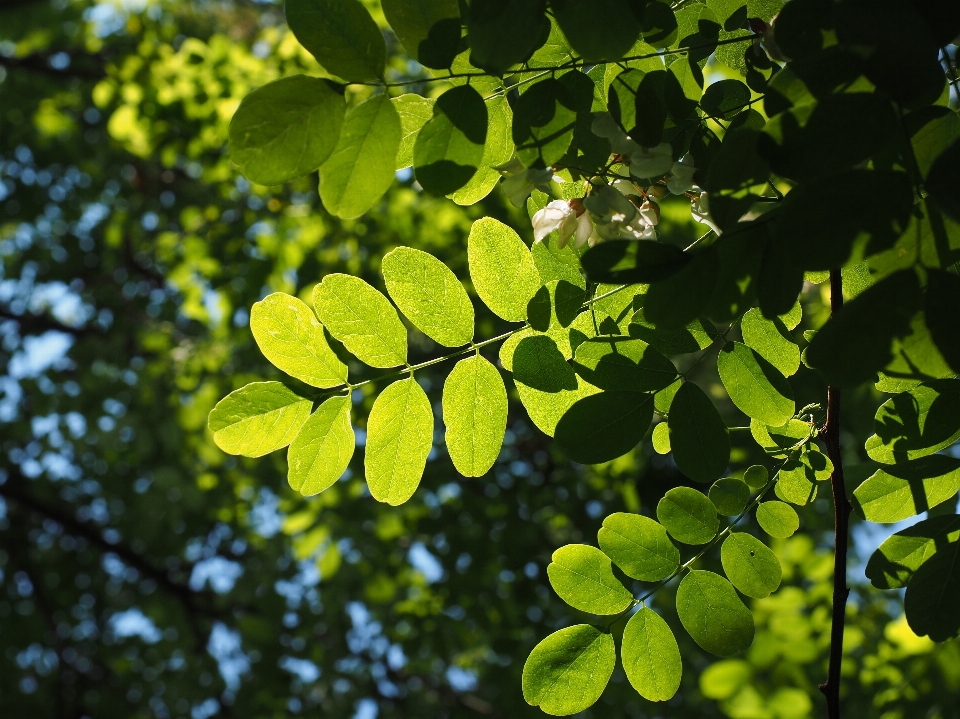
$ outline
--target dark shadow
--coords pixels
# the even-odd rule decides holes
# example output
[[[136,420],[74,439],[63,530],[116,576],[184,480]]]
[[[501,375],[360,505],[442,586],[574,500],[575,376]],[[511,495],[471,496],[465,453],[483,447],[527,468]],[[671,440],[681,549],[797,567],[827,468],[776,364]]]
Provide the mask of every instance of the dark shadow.
[[[566,390],[575,390],[578,384],[576,376],[571,366],[566,361],[553,339],[543,334],[525,338],[519,342],[513,356],[513,371],[515,381],[537,390],[554,393]]]

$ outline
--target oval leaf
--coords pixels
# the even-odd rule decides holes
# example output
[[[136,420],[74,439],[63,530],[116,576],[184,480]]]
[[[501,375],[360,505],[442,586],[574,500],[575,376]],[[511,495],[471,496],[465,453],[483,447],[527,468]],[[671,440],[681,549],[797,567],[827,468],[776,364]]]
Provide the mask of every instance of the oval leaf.
[[[669,577],[679,568],[680,551],[670,540],[664,527],[652,519],[641,515],[617,512],[606,517],[598,534],[598,541],[601,549],[624,573],[633,578],[643,581],[658,581]]]
[[[793,535],[799,527],[799,518],[795,510],[786,503],[778,501],[768,501],[760,504],[757,509],[756,516],[759,525],[769,535],[776,538],[787,538]]]
[[[854,492],[855,503],[868,521],[881,523],[897,522],[926,511],[955,496],[960,487],[960,459],[938,454],[896,465],[881,468],[859,486]]]
[[[480,167],[484,152],[488,122],[486,105],[477,90],[469,85],[461,85],[448,90],[437,99],[433,108],[433,116],[420,130],[414,146],[414,166],[417,179],[426,191],[441,195],[450,194],[467,184]]]
[[[752,614],[740,599],[730,582],[716,574],[708,571],[692,570],[682,581],[678,588],[676,597],[678,615],[685,629],[702,649],[720,656],[731,656],[746,649],[752,644],[755,630]]]
[[[401,139],[396,158],[396,170],[410,167],[413,163],[414,144],[419,133],[423,126],[433,115],[434,100],[412,93],[408,93],[391,99],[401,121]]]
[[[382,77],[385,65],[386,49],[382,34],[375,22],[359,0],[285,0],[285,12],[287,23],[297,39],[329,73],[350,81],[376,81]]]
[[[317,320],[312,310],[300,299],[284,293],[273,293],[251,307],[250,328],[261,351],[270,362],[289,375],[315,387],[328,388],[345,383],[347,378],[347,369],[330,347],[324,334],[324,328]]]
[[[888,400],[879,408],[875,416],[875,434],[867,440],[865,447],[870,458],[886,465],[919,458],[936,453],[954,443],[960,436],[960,380],[935,380],[920,385]]]
[[[540,277],[529,249],[511,228],[495,219],[487,217],[473,222],[468,239],[468,259],[471,278],[475,289],[482,300],[496,315],[508,321],[519,322],[526,320],[528,303],[541,285]]]
[[[395,506],[404,503],[413,495],[421,480],[427,457],[432,447],[433,433],[433,411],[426,394],[414,378],[410,377],[391,384],[376,398],[368,419],[365,459],[366,480],[371,494],[376,500]]]
[[[721,547],[721,560],[725,574],[737,590],[749,597],[758,598],[767,597],[779,587],[782,576],[782,568],[776,555],[763,543],[749,534],[740,532],[730,534]]]
[[[598,615],[613,615],[624,611],[633,602],[633,596],[614,575],[611,568],[611,560],[597,548],[581,544],[571,544],[557,549],[552,556],[552,561],[547,570],[551,585],[559,597],[576,609]]]
[[[716,481],[710,488],[709,497],[715,506],[719,514],[732,517],[739,515],[745,508],[750,495],[750,487],[743,481],[739,479],[728,477]]]
[[[355,436],[350,421],[351,398],[347,395],[328,398],[307,421],[288,449],[288,481],[291,488],[305,496],[318,494],[333,485],[347,468],[355,450]]]
[[[597,464],[613,460],[627,453],[638,444],[649,427],[653,414],[653,395],[630,392],[605,391],[580,399],[567,410],[556,425],[555,437],[560,447],[571,460],[584,464]]]
[[[911,629],[919,636],[927,635],[934,641],[941,642],[956,636],[960,628],[960,614],[957,610],[956,598],[960,593],[960,572],[957,567],[960,562],[960,542],[953,542],[920,567],[909,581],[904,598],[904,610]]]
[[[678,468],[689,477],[699,482],[709,482],[723,475],[729,462],[730,442],[727,429],[713,403],[699,387],[691,382],[684,382],[678,390],[670,406],[668,419],[673,455]]]
[[[618,337],[598,337],[581,343],[575,352],[574,367],[578,374],[597,387],[607,390],[624,390],[634,392],[656,392],[670,385],[677,377],[676,367],[657,350],[642,340]]]
[[[748,311],[741,321],[741,327],[744,343],[775,367],[785,376],[790,377],[798,371],[800,364],[800,349],[789,337],[787,325],[779,318],[769,320],[764,317],[759,309],[755,308]]]
[[[433,69],[449,68],[458,52],[461,38],[461,23],[457,0],[382,0],[381,4],[385,17],[409,55],[420,64]]]
[[[582,624],[562,629],[547,637],[534,648],[524,665],[522,676],[522,689],[525,701],[550,715],[563,716],[574,714],[588,708],[597,701],[608,683],[616,662],[616,648],[611,635],[592,626]]]
[[[267,185],[279,184],[316,170],[332,153],[339,139],[346,109],[343,94],[326,80],[297,75],[272,82],[253,91],[245,97],[231,120],[229,130],[229,149],[231,160],[238,165],[243,175],[252,182]]]
[[[683,543],[694,545],[705,544],[716,536],[719,524],[716,508],[707,496],[697,490],[687,487],[677,487],[668,491],[657,505],[657,517],[672,537]]]
[[[883,542],[867,563],[864,573],[877,589],[894,589],[906,586],[915,571],[941,549],[960,540],[960,516],[956,515],[931,517],[893,535]]]
[[[445,381],[442,401],[444,422],[446,426],[445,438],[448,451],[455,468],[464,476],[480,477],[490,470],[499,455],[505,432],[508,407],[507,396],[503,380],[499,372],[489,361],[478,355],[459,361]]]
[[[296,436],[309,417],[312,407],[312,401],[299,396],[278,381],[252,383],[234,391],[218,402],[208,416],[208,426],[218,447],[228,453],[251,457],[259,457],[288,445]]]
[[[674,635],[664,620],[649,608],[643,607],[631,617],[624,630],[621,653],[624,669],[631,684],[639,694],[649,701],[665,701],[671,699],[679,688],[682,672],[682,664],[679,649]]]
[[[750,417],[757,419],[765,424],[777,426],[784,424],[792,418],[796,409],[791,386],[779,370],[750,348],[740,343],[730,342],[724,346],[718,358],[718,368],[721,379],[731,399],[738,408]]]
[[[326,276],[313,290],[313,302],[316,313],[328,331],[359,359],[372,367],[388,368],[407,363],[407,333],[395,309],[381,293],[360,278],[338,273]]]
[[[336,148],[320,168],[320,196],[326,210],[341,218],[350,219],[361,216],[381,198],[393,181],[398,150],[400,146],[402,132],[400,118],[387,95],[377,95],[350,109],[346,116]]]

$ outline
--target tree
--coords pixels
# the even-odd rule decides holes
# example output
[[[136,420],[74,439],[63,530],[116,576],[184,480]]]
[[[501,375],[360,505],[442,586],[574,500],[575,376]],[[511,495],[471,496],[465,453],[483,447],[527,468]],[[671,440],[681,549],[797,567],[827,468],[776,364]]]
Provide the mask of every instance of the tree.
[[[430,102],[409,95],[388,102],[369,85],[287,78],[255,91],[233,117],[231,154],[254,182],[258,172],[281,173],[258,178],[264,182],[279,182],[286,172],[293,181],[287,186],[268,187],[235,182],[235,173],[222,153],[227,121],[243,93],[273,79],[306,71],[318,75],[311,58],[284,32],[269,27],[258,36],[233,40],[210,32],[208,18],[174,11],[127,19],[127,29],[94,52],[113,59],[105,80],[95,86],[84,78],[80,98],[93,96],[105,118],[90,123],[123,145],[104,147],[72,128],[81,123],[83,100],[63,97],[55,74],[49,89],[21,71],[26,66],[50,67],[42,50],[39,58],[12,62],[7,82],[19,83],[7,96],[53,97],[52,112],[36,113],[34,127],[50,133],[8,137],[9,155],[28,142],[38,159],[16,161],[38,173],[68,148],[95,178],[85,196],[82,186],[65,202],[70,228],[38,244],[30,244],[6,229],[5,266],[13,276],[29,276],[31,261],[41,263],[43,277],[73,279],[72,269],[57,276],[56,247],[67,253],[66,268],[93,261],[100,267],[75,288],[107,325],[101,335],[117,346],[105,354],[97,330],[79,335],[69,357],[76,364],[52,370],[53,383],[23,381],[30,411],[17,410],[6,449],[13,469],[0,489],[7,498],[8,526],[3,528],[23,549],[4,560],[10,577],[18,571],[42,577],[25,582],[18,578],[7,588],[23,598],[17,606],[24,615],[51,618],[51,627],[97,598],[88,619],[107,634],[121,609],[136,607],[164,630],[182,621],[179,634],[165,632],[159,650],[129,637],[116,647],[25,625],[23,639],[4,638],[5,644],[19,649],[8,658],[10,688],[2,691],[28,706],[35,700],[19,677],[34,677],[34,685],[54,680],[76,688],[79,668],[27,652],[27,636],[50,648],[56,657],[71,656],[68,647],[93,660],[95,679],[80,673],[80,690],[54,691],[49,696],[64,697],[63,710],[107,714],[124,712],[109,701],[132,702],[146,715],[227,712],[232,703],[258,707],[258,712],[294,710],[319,704],[334,714],[350,715],[354,701],[363,696],[376,696],[383,714],[473,714],[478,712],[514,716],[522,709],[520,667],[530,648],[553,630],[569,623],[569,610],[546,594],[542,572],[550,553],[562,544],[546,574],[562,597],[579,609],[597,610],[596,598],[565,594],[565,569],[589,562],[610,582],[610,597],[623,593],[621,581],[642,597],[654,585],[630,581],[651,579],[663,567],[634,566],[635,553],[619,554],[609,540],[622,524],[667,551],[667,568],[676,546],[656,525],[654,515],[678,541],[699,539],[688,532],[702,528],[676,519],[687,506],[711,509],[705,502],[726,512],[740,507],[743,479],[760,482],[760,464],[776,470],[789,447],[801,452],[801,466],[767,474],[777,479],[768,489],[797,500],[809,472],[813,481],[828,471],[808,424],[802,434],[784,441],[796,423],[782,433],[762,429],[792,400],[791,417],[813,415],[817,427],[825,412],[801,405],[825,400],[826,388],[817,372],[852,370],[829,356],[816,371],[792,364],[799,360],[800,331],[824,324],[822,297],[840,297],[841,276],[832,278],[830,294],[808,274],[800,306],[793,305],[801,286],[791,257],[767,257],[792,221],[777,219],[787,211],[806,216],[801,200],[817,203],[820,211],[825,198],[804,198],[804,188],[824,181],[817,173],[844,169],[870,158],[857,185],[836,184],[847,193],[870,185],[884,168],[896,178],[899,149],[889,149],[885,135],[857,160],[838,155],[837,147],[873,142],[859,127],[843,127],[845,142],[824,149],[824,135],[837,136],[829,122],[883,122],[883,107],[830,108],[846,99],[800,103],[780,117],[733,78],[712,84],[682,113],[710,48],[700,48],[702,59],[676,49],[720,42],[715,57],[735,65],[749,57],[747,80],[778,86],[769,76],[779,64],[752,49],[755,36],[726,20],[725,9],[700,5],[670,13],[655,3],[636,23],[623,21],[624,49],[611,50],[604,26],[602,34],[589,21],[609,25],[609,19],[576,17],[565,28],[559,3],[553,3],[550,38],[523,66],[497,65],[512,59],[496,45],[536,37],[529,29],[539,13],[498,28],[496,22],[485,24],[482,7],[467,22],[470,54],[478,37],[496,48],[473,58],[484,69],[471,68],[460,46],[460,25],[453,8],[437,4],[439,14],[423,24],[403,4],[384,3],[395,34],[427,66],[450,64],[451,51],[454,73],[470,75],[468,84],[454,85]],[[725,551],[706,551],[685,591],[712,588],[744,606],[716,573],[721,571],[748,597],[772,587],[771,571],[779,565],[786,588],[766,599],[748,600],[757,637],[746,659],[723,660],[703,670],[703,656],[681,628],[670,605],[692,604],[667,583],[653,598],[672,632],[647,608],[630,619],[630,631],[624,633],[625,615],[611,629],[623,651],[636,654],[637,637],[668,643],[673,633],[687,669],[680,711],[701,714],[714,711],[693,689],[698,677],[703,696],[720,701],[719,710],[734,718],[752,710],[770,716],[805,715],[830,630],[823,609],[829,609],[827,557],[816,549],[826,519],[818,503],[800,506],[804,528],[792,539],[771,545],[777,551],[772,559],[750,541],[761,530],[786,534],[790,507],[765,506],[758,517],[747,513]],[[322,400],[345,367],[349,368],[354,424],[365,429],[366,457],[352,456],[349,472],[315,499],[300,499],[273,480],[289,468],[291,484],[311,495],[322,487],[323,471],[297,472],[295,463],[225,459],[213,442],[228,449],[252,452],[216,422],[230,415],[221,408],[213,413],[213,434],[204,436],[201,422],[216,398],[251,381],[273,381],[271,397],[297,395]],[[861,614],[850,623],[862,640],[852,651],[863,670],[856,680],[846,680],[846,706],[861,713],[915,705],[926,709],[948,696],[956,665],[950,643],[936,652],[892,616],[883,596],[860,589]],[[389,502],[411,499],[397,508],[363,497],[370,476],[389,475],[381,463],[364,472],[361,462],[382,460],[385,453],[374,448],[390,438],[376,429],[390,423],[371,421],[379,401],[393,399],[383,370],[369,369],[350,357],[349,351],[375,368],[390,353],[406,352],[413,367],[430,363],[441,356],[435,344],[454,344],[468,334],[465,308],[472,305],[479,338],[495,338],[519,320],[530,327],[513,333],[500,362],[512,374],[518,398],[535,424],[556,424],[556,441],[551,443],[510,403],[499,402],[500,371],[474,358],[450,374],[448,364],[430,364],[415,370],[419,385],[409,382],[392,391],[413,408],[421,385],[446,424],[446,442],[424,428],[435,420],[422,406],[413,441],[400,447],[411,456],[400,468],[401,491],[374,479],[369,492]],[[105,397],[117,397],[123,408],[111,403],[115,423],[87,430],[86,488],[95,488],[113,501],[105,502],[104,530],[75,521],[92,516],[81,493],[55,482],[50,469],[36,471],[30,461],[56,440],[34,426],[45,405],[64,415],[70,406],[88,419],[89,428],[108,410]],[[851,471],[851,460],[872,459],[892,467],[878,474],[858,497],[869,518],[887,518],[928,508],[892,492],[906,481],[930,506],[949,498],[951,478],[932,479],[931,459],[911,455],[902,459],[925,461],[919,475],[872,456],[903,439],[879,444],[869,456],[857,447],[846,447],[846,472],[864,478],[877,467],[864,461]],[[358,30],[374,38],[361,5],[333,36],[309,24],[329,17],[302,12],[306,26],[296,24],[297,11],[288,9],[288,22],[329,73],[375,86],[381,73],[377,46],[349,36]],[[98,563],[109,545],[121,548],[115,554],[127,567],[153,568],[160,590],[145,590],[140,576],[94,572],[95,582],[103,581],[93,593],[52,592],[54,606],[43,609],[45,576],[79,577],[59,551],[50,552],[48,536],[87,534],[86,562]],[[930,220],[918,219],[902,236],[891,229],[901,209],[887,186],[881,203],[863,189],[864,197],[846,195],[824,214],[856,215],[849,225],[858,232],[864,227],[904,244],[928,227],[920,249],[950,251],[954,224],[944,217],[947,245],[939,244]],[[668,161],[673,186],[686,181],[710,192],[710,204],[699,202],[696,211],[722,231],[700,238],[695,248],[678,251],[697,239],[695,221],[677,212],[689,201],[668,195],[660,201],[662,221],[655,224],[659,177],[639,178],[632,198],[603,190],[616,170]],[[726,475],[727,464],[735,471],[713,487],[709,497],[687,485],[716,458],[698,447],[685,451],[684,404],[693,423],[717,413],[716,428],[741,427],[757,411],[763,414],[753,432],[734,429],[729,435],[730,458],[719,472]],[[923,344],[923,328],[912,328],[891,349],[906,360],[876,369],[907,383],[949,375],[949,350],[927,319],[935,344]],[[903,120],[928,169],[956,137],[952,111],[910,107]],[[799,267],[813,272],[840,268],[849,306],[837,314],[842,319],[857,303],[859,293],[898,266],[887,263],[906,254],[871,255],[858,247],[834,267]],[[307,423],[313,433],[293,441],[291,452],[310,453],[311,443],[343,461],[352,431],[342,420],[348,407],[341,399],[339,406],[327,403]],[[626,145],[619,159],[608,154],[585,174],[583,163],[602,141],[631,142],[649,132],[699,133],[706,161],[673,164],[686,154],[685,148],[657,152],[657,144]],[[311,131],[301,136],[317,145],[290,164],[283,155],[283,141],[262,152],[264,135],[243,135],[244,123],[258,111],[258,93],[280,92],[282,104],[266,104],[265,124],[246,123],[259,131],[277,121],[293,134],[303,122]],[[524,219],[492,192],[515,147],[523,169],[509,165],[503,189],[516,196],[517,185],[547,188],[564,201],[586,196],[584,201],[549,204],[550,196],[537,190],[528,204],[531,215],[542,210],[534,230],[543,235],[531,248],[511,230],[525,234]],[[929,532],[929,524],[887,546],[872,563],[870,579],[893,586],[908,576],[890,570],[904,556],[902,548],[922,546],[921,559],[941,535],[950,547],[950,525]],[[220,665],[224,677],[235,676],[226,694],[195,679],[199,671],[214,672],[201,648],[211,627],[218,636],[237,636],[243,651]],[[583,70],[582,63],[654,54],[654,49],[631,50],[639,37],[683,61],[665,68],[661,57],[625,61],[632,73],[618,81],[621,67],[607,75],[557,72],[557,83],[546,81],[544,66]],[[387,80],[433,97],[447,85],[418,70],[390,40]],[[380,336],[337,329],[337,303],[351,296],[344,287],[371,298],[356,306],[365,312],[379,305]],[[242,575],[233,589],[195,591],[190,580],[203,574],[184,561],[241,561]],[[406,568],[404,543],[419,538],[440,558],[440,566],[457,580],[426,583],[424,575]],[[872,416],[878,402],[862,391],[844,396],[844,422],[848,432],[864,441],[872,433]],[[94,232],[96,245],[75,234],[83,229],[72,226],[96,200],[111,177],[117,186],[107,210],[107,226]],[[601,701],[630,715],[644,715],[650,706],[625,682],[619,672]],[[798,144],[778,158],[757,118],[749,110],[736,111],[749,102],[789,127],[772,142],[787,148],[785,137]],[[46,191],[17,181],[13,200],[38,209],[6,210],[17,218],[43,215]],[[475,376],[489,380],[481,399],[492,402],[487,431],[476,437],[463,417],[476,410]],[[560,243],[561,234],[572,234],[571,217],[608,235],[593,250]],[[24,313],[22,305],[11,305],[11,326],[24,336],[41,331],[51,323],[51,314]],[[650,682],[635,671],[627,675],[645,696],[664,698],[670,689],[670,663],[656,665],[664,679]],[[270,515],[269,506],[280,497],[279,509],[292,544],[279,535],[265,538],[252,517]],[[907,699],[892,692],[909,676],[920,676],[934,663],[940,667],[934,685],[919,685],[919,694]],[[420,272],[431,277],[423,288],[445,287],[440,313],[406,280]],[[154,427],[171,427],[162,444],[137,442],[130,450],[114,451],[125,426],[138,438],[155,436]],[[950,395],[936,386],[912,391],[920,403],[938,402],[950,424]],[[462,109],[476,98],[461,88],[479,88],[488,98],[487,128],[478,127],[476,113]],[[479,674],[480,684],[474,693],[467,674],[462,683],[444,680],[445,663],[452,661]],[[501,264],[516,258],[518,282],[490,282],[491,259]],[[116,292],[136,269],[151,272],[161,295],[145,286]],[[594,103],[620,103],[619,125],[596,123]],[[303,585],[310,582],[306,565],[282,564],[284,557],[306,559],[310,567],[319,567],[323,581],[320,596]],[[318,208],[313,180],[295,177],[320,165],[323,210],[349,218],[339,222]],[[614,642],[604,631],[597,640],[588,630],[561,630],[560,638],[577,636],[606,651]],[[672,372],[689,379],[668,405],[667,393],[655,385]],[[878,427],[904,421],[903,396],[884,410]],[[157,693],[157,674],[166,666],[163,657],[178,652],[184,663],[171,665],[165,690]],[[289,338],[275,326],[284,311],[302,318]],[[619,410],[627,418],[588,438],[597,417],[606,420]],[[409,325],[402,322],[384,297],[348,275],[385,288]],[[484,303],[464,302],[457,275],[472,278],[471,289]],[[904,450],[941,456],[946,438]],[[766,559],[765,571],[742,574],[751,551]],[[613,239],[614,233],[659,233],[658,242]],[[776,164],[769,187],[754,176],[735,175]],[[466,210],[428,193],[452,195],[463,203],[482,201],[482,210]],[[571,377],[577,387],[596,387],[602,392],[572,403]],[[413,162],[417,186],[407,173],[400,185],[393,182],[394,168]],[[397,129],[389,109],[395,104],[400,121],[397,162],[388,162]],[[605,520],[598,549],[587,549],[605,511],[619,511]],[[822,102],[829,129],[807,130]],[[253,351],[251,333],[267,357],[290,376],[274,371]],[[715,405],[695,387],[713,392],[722,385],[730,391]],[[76,401],[66,377],[80,370],[83,381]],[[424,462],[427,476],[419,489],[409,465]],[[132,466],[150,480],[132,485],[122,479]],[[555,360],[553,376],[534,372],[532,363]],[[482,474],[496,461],[488,480],[458,480],[454,469],[465,475]],[[290,362],[286,349],[302,346],[309,361]],[[654,410],[667,421],[657,423],[650,442],[644,436]],[[879,334],[859,319],[852,326],[870,340]],[[878,290],[865,298],[867,308],[892,297]],[[924,198],[921,207],[942,207],[945,214],[950,200]],[[84,54],[74,47],[70,68],[86,68]],[[690,318],[664,318],[656,313],[691,312],[691,305],[701,304]],[[714,351],[730,339],[744,339],[712,361]],[[149,689],[158,700],[149,706],[132,692]],[[509,428],[503,452],[488,440]],[[286,580],[285,599],[269,589],[277,579]],[[351,605],[352,629],[348,613],[331,609],[361,599],[366,606]],[[117,480],[97,477],[104,466],[121,472]],[[566,710],[562,692],[551,692],[554,709]],[[691,636],[702,644],[711,638],[697,633],[695,603]],[[783,53],[801,56],[775,31]],[[765,389],[764,380],[775,390],[758,396],[750,378]],[[580,93],[588,77],[591,101],[588,108]],[[708,528],[717,522],[716,509],[700,523]],[[673,464],[648,449],[672,451]],[[736,609],[742,636],[749,616]],[[306,305],[260,289],[290,293]],[[323,276],[331,289],[315,291],[314,285]],[[818,167],[792,168],[798,157]],[[788,79],[797,59],[776,75]],[[497,88],[521,83],[504,98]],[[299,671],[299,679],[289,688],[284,677]],[[355,48],[374,47],[373,55],[356,55]],[[171,534],[182,511],[185,529]],[[683,42],[689,34],[706,34],[699,42]],[[595,93],[593,87],[611,85],[614,93]],[[68,335],[98,325],[78,323]],[[245,49],[257,39],[260,58]],[[243,11],[237,11],[230,26],[242,25]],[[19,290],[32,303],[39,291]],[[414,541],[412,555],[428,551]],[[190,500],[168,505],[178,493]],[[42,674],[44,666],[58,666],[56,673]],[[564,455],[588,466],[570,466]],[[316,159],[329,150],[329,165]],[[796,288],[788,303],[783,288]],[[770,301],[783,303],[764,315]],[[485,239],[496,251],[483,253]],[[361,119],[373,129],[364,136]],[[169,186],[172,199],[157,191]],[[711,280],[711,261],[720,279]],[[554,117],[542,118],[545,104]],[[875,228],[863,218],[878,217]],[[935,616],[924,607],[917,616]],[[567,404],[550,402],[560,394]],[[737,222],[747,212],[758,216]],[[795,633],[785,634],[785,619]]]

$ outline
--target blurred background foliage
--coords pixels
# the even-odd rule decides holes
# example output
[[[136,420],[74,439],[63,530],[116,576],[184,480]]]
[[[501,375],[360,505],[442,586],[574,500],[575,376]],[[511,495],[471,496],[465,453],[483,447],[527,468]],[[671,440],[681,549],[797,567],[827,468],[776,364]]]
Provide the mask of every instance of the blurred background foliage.
[[[350,272],[380,287],[379,260],[398,244],[429,250],[466,279],[465,237],[474,218],[489,214],[511,224],[530,242],[529,220],[498,192],[469,209],[421,194],[404,171],[379,206],[358,221],[339,221],[323,211],[313,175],[279,187],[250,186],[225,154],[228,122],[244,94],[274,78],[321,70],[285,29],[281,6],[269,2],[2,0],[0,8],[0,711],[4,717],[290,717],[537,717],[519,693],[522,662],[539,638],[580,618],[549,591],[544,570],[556,546],[593,538],[607,512],[651,512],[666,489],[686,480],[648,444],[606,466],[580,467],[565,461],[519,411],[511,411],[505,448],[487,477],[465,480],[451,466],[439,429],[423,483],[412,500],[399,508],[378,504],[367,495],[359,452],[337,486],[308,500],[286,487],[283,454],[258,461],[225,456],[210,439],[205,417],[218,398],[250,381],[280,376],[259,354],[248,329],[249,305],[275,290],[304,297],[327,272]],[[677,630],[686,668],[680,693],[664,707],[639,699],[619,668],[602,700],[582,716],[801,719],[823,713],[817,684],[824,678],[829,637],[832,519],[828,496],[801,508],[802,532],[772,545],[784,565],[784,586],[773,597],[752,602],[759,629],[752,648],[740,658],[714,661]],[[866,558],[891,529],[856,525],[844,665],[846,715],[887,719],[960,717],[960,643],[935,644],[909,631],[899,595],[871,590],[862,573]],[[869,387],[845,397],[845,452],[854,479],[879,395]],[[423,77],[390,36],[389,80]],[[807,324],[823,322],[825,288],[809,283],[803,296]],[[737,423],[711,362],[696,379]],[[809,373],[795,377],[798,405],[824,396]],[[443,369],[417,372],[439,412]],[[746,464],[763,453],[740,431],[731,460]],[[412,330],[413,363],[440,353],[428,338]],[[500,332],[500,321],[477,302],[479,338]],[[664,212],[665,233],[694,231],[669,225],[686,214]],[[373,392],[356,391],[353,402],[371,404]]]

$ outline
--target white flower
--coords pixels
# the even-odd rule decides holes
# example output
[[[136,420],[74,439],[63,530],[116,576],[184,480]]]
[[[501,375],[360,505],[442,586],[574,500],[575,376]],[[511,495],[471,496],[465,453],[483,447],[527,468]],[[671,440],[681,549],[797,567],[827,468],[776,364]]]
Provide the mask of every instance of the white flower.
[[[659,207],[651,201],[645,202],[639,210],[635,205],[612,186],[596,187],[592,194],[583,200],[594,224],[593,230],[588,239],[592,247],[599,240],[625,239],[651,239],[656,237],[655,225],[659,222]]]
[[[593,134],[609,140],[613,154],[628,155],[640,149],[638,144],[629,138],[622,128],[618,125],[612,116],[608,113],[602,113],[595,118],[591,126]]]
[[[643,178],[650,178],[659,177],[669,172],[673,164],[672,149],[669,143],[661,143],[655,147],[651,148],[640,147],[630,155],[630,167],[632,175]]]
[[[693,218],[699,222],[708,226],[719,236],[722,232],[710,216],[708,192],[701,192],[698,198],[692,201],[692,206],[691,211]]]
[[[561,245],[565,244],[567,240],[576,228],[576,213],[567,200],[554,200],[535,213],[532,219],[535,240],[541,241],[555,230],[560,229]]]
[[[650,200],[646,200],[640,207],[640,216],[646,225],[651,227],[655,226],[659,223],[660,215],[660,209],[658,204]]]
[[[547,169],[526,168],[514,157],[510,162],[494,168],[503,174],[502,189],[515,207],[522,207],[534,189],[549,190],[549,185],[553,173]]]
[[[691,157],[688,155],[678,162],[674,162],[670,171],[670,176],[667,181],[667,188],[672,194],[681,195],[693,188],[693,176],[696,170]]]
[[[589,212],[585,211],[577,218],[577,227],[574,234],[574,246],[578,248],[582,247],[589,239],[592,235],[594,231],[594,224],[591,216]]]

